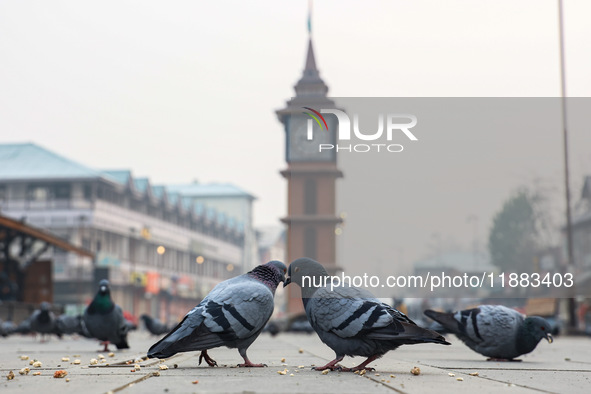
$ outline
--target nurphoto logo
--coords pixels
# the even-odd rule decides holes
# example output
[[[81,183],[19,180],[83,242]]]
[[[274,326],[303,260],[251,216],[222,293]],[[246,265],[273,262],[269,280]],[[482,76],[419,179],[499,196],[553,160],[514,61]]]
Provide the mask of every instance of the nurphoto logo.
[[[335,115],[338,123],[337,132],[337,144],[320,143],[318,147],[320,153],[324,150],[329,150],[353,152],[391,152],[395,153],[403,151],[404,147],[398,143],[392,143],[394,136],[402,134],[407,137],[410,141],[418,141],[418,138],[409,130],[417,125],[417,116],[410,114],[378,114],[377,131],[373,132],[364,131],[360,130],[358,113],[353,115],[353,127],[351,127],[351,121],[349,116],[343,111],[332,108],[316,110],[309,107],[302,107],[311,112],[303,112],[310,117],[307,123],[307,139],[310,141],[314,140],[314,121],[320,128],[321,132],[328,132],[329,128],[325,118],[322,114],[331,114]],[[361,141],[376,141],[376,143],[345,143],[348,141],[355,141],[355,139]],[[377,141],[385,141],[380,143]]]

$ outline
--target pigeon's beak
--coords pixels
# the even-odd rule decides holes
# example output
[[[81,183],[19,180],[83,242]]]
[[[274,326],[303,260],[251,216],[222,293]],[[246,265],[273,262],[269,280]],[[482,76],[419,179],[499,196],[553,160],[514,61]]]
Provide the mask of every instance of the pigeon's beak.
[[[549,344],[550,342],[550,344],[554,342],[552,335],[548,333],[546,334],[546,338]]]
[[[99,290],[100,290],[101,293],[105,293],[107,290],[106,286],[101,286]]]
[[[289,276],[285,278],[284,282],[283,287],[285,287],[291,283],[291,277]]]

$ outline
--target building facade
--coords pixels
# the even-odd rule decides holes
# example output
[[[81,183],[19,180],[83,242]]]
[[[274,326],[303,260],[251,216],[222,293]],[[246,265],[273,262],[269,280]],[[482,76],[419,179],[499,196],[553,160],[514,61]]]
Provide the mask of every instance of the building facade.
[[[2,214],[48,230],[60,237],[95,253],[95,261],[56,250],[48,250],[47,257],[53,260],[54,303],[82,306],[95,296],[94,280],[107,276],[111,282],[113,298],[125,310],[137,316],[145,312],[168,321],[175,321],[190,309],[219,282],[235,275],[243,270],[245,242],[244,223],[222,212],[162,185],[154,185],[146,178],[136,178],[128,171],[98,171],[74,162],[33,144],[0,144],[0,209]]]

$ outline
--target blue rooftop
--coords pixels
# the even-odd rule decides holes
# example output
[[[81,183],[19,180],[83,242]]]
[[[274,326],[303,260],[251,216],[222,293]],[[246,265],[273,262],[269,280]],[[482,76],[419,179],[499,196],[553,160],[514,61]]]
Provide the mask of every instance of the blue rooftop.
[[[167,198],[170,204],[180,203],[183,209],[192,211],[198,215],[205,215],[208,220],[216,221],[221,225],[227,225],[241,232],[243,231],[243,224],[236,221],[225,214],[194,200],[195,197],[245,197],[251,200],[255,197],[236,186],[228,183],[223,184],[213,183],[209,184],[163,185],[151,185],[149,179],[145,177],[139,178],[133,176],[130,170],[113,170],[97,171],[54,153],[33,143],[22,143],[20,144],[0,144],[0,181],[17,180],[48,180],[94,179],[101,178],[125,186],[131,183],[134,189],[141,193],[151,193],[156,199],[161,200]]]
[[[139,192],[144,193],[146,190],[149,184],[149,182],[148,178],[134,178],[133,180],[134,186]]]
[[[117,182],[123,185],[127,185],[131,177],[131,171],[129,170],[106,170],[102,172]]]
[[[253,195],[238,187],[232,184],[226,183],[212,183],[208,184],[192,183],[194,184],[174,185],[168,185],[166,190],[173,192],[178,192],[184,196],[193,197],[244,197],[252,199],[256,199]]]
[[[25,179],[30,180],[35,179],[44,180],[48,179],[95,178],[108,178],[98,171],[92,169],[61,156],[32,143],[22,143],[20,144],[0,144],[0,180],[17,180]]]

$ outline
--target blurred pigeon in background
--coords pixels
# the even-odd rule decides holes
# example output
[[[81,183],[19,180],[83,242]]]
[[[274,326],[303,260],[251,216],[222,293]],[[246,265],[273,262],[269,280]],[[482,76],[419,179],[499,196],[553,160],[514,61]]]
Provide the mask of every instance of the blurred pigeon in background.
[[[110,289],[108,280],[102,279],[99,284],[99,289],[93,300],[84,312],[83,317],[84,324],[89,334],[103,342],[104,346],[104,351],[108,351],[108,344],[112,343],[116,345],[118,349],[124,349],[129,348],[127,341],[127,334],[130,328],[123,316],[122,309],[111,300]]]
[[[0,320],[0,336],[5,337],[17,332],[17,326],[13,321],[14,310],[14,306],[12,304],[6,309],[8,309],[8,313],[7,320],[3,322],[1,318]]]
[[[518,356],[532,352],[542,338],[546,338],[550,344],[554,340],[550,334],[551,328],[548,322],[539,316],[525,317],[519,312],[501,305],[482,305],[476,308],[449,313],[443,313],[430,310],[423,311],[425,315],[438,322],[453,333],[471,349],[487,357],[492,361],[512,361]]]
[[[211,367],[218,364],[207,354],[207,350],[215,347],[224,346],[231,348],[237,348],[244,361],[241,367],[261,367],[265,364],[253,364],[248,358],[246,352],[249,346],[256,340],[271,316],[274,308],[274,295],[277,285],[285,280],[286,266],[278,261],[272,261],[264,265],[260,265],[247,273],[220,283],[192,310],[185,317],[171,332],[149,349],[148,357],[167,358],[179,352],[200,351],[199,364],[204,359]]]
[[[336,286],[332,289],[328,286],[315,286],[321,283],[319,279],[328,276],[327,272],[321,264],[309,258],[300,258],[290,264],[285,286],[292,282],[302,287],[302,299],[308,320],[322,341],[336,353],[336,358],[324,366],[315,368],[315,370],[340,370],[344,371],[373,370],[365,365],[384,355],[387,352],[405,344],[432,343],[449,345],[442,336],[435,332],[419,327],[403,313],[376,299],[371,293],[354,287]],[[344,368],[338,365],[345,355],[368,357],[364,362],[353,368]],[[316,278],[308,283],[303,283],[303,277]]]
[[[149,332],[153,335],[160,335],[168,332],[169,328],[164,324],[157,319],[153,318],[146,314],[142,314],[140,317],[144,323],[145,326]]]
[[[32,332],[31,327],[31,316],[28,317],[28,318],[22,321],[17,325],[16,330],[15,332],[21,334],[26,335],[24,334],[29,334]]]
[[[6,337],[16,332],[17,326],[11,320],[3,321],[0,318],[0,336],[5,337]]]
[[[60,339],[62,335],[58,332],[56,323],[56,319],[55,315],[51,310],[51,305],[47,302],[42,302],[40,305],[40,309],[34,311],[30,318],[30,327],[32,332],[38,333],[42,335],[42,341],[43,341],[45,334],[56,334]]]
[[[62,315],[58,316],[56,322],[57,331],[62,334],[79,334],[83,335],[82,319],[82,315],[78,315],[74,316],[62,314]]]

